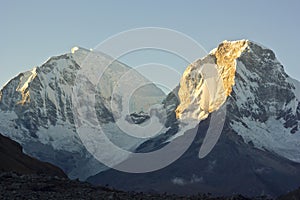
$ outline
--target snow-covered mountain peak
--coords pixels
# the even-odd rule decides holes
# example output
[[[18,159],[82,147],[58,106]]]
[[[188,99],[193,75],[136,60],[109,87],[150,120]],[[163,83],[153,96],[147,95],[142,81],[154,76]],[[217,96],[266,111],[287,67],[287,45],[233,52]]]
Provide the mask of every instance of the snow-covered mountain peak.
[[[243,39],[244,40],[230,41],[224,40],[218,47],[214,49],[205,57],[194,62],[188,66],[183,75],[180,82],[180,86],[178,94],[180,103],[176,111],[177,118],[182,119],[184,118],[202,120],[206,118],[208,114],[218,109],[222,105],[224,104],[228,96],[231,95],[233,86],[237,80],[242,81],[240,74],[236,71],[243,71],[243,74],[249,72],[245,72],[243,64],[238,65],[239,60],[246,59],[252,62],[257,61],[258,66],[254,66],[250,71],[259,68],[260,74],[254,73],[245,74],[252,77],[250,82],[254,82],[251,84],[257,84],[257,77],[264,78],[262,74],[268,71],[283,77],[287,76],[284,71],[282,66],[277,60],[273,51],[254,42]],[[275,81],[274,77],[266,77],[266,79],[274,82]]]
[[[61,55],[51,57],[42,65],[26,72],[21,73],[8,82],[0,91],[0,132],[21,143],[26,153],[45,161],[53,163],[61,167],[71,177],[79,177],[83,179],[103,168],[102,164],[98,163],[82,143],[76,130],[75,120],[77,115],[75,115],[78,108],[74,98],[74,90],[80,92],[78,96],[85,97],[89,95],[95,98],[94,103],[90,104],[101,127],[110,127],[106,129],[112,130],[111,137],[119,142],[121,146],[128,149],[135,145],[138,139],[127,136],[123,136],[122,131],[115,124],[116,112],[122,112],[127,101],[122,97],[131,97],[128,101],[130,104],[129,114],[134,113],[146,112],[151,106],[159,103],[164,99],[165,95],[161,90],[136,71],[128,66],[100,52],[88,50],[80,47],[75,47],[68,53]],[[133,74],[137,83],[145,83],[146,87],[141,87],[131,95],[118,96],[118,91],[113,91],[123,76],[123,83],[132,82]],[[128,75],[131,79],[124,79],[124,74]],[[119,134],[122,139],[117,140]],[[121,91],[127,92],[127,88]]]
[[[176,115],[178,119],[184,120],[195,119],[202,120],[207,118],[209,114],[219,109],[222,105],[226,103],[227,113],[231,128],[238,134],[242,136],[245,141],[254,144],[255,147],[275,152],[280,155],[295,161],[300,162],[300,151],[298,151],[300,138],[300,115],[299,82],[292,79],[286,74],[282,65],[276,58],[275,53],[271,50],[256,43],[248,40],[239,40],[237,41],[224,41],[208,55],[202,59],[200,59],[189,65],[183,75],[181,80],[178,94],[180,102],[176,110]]]

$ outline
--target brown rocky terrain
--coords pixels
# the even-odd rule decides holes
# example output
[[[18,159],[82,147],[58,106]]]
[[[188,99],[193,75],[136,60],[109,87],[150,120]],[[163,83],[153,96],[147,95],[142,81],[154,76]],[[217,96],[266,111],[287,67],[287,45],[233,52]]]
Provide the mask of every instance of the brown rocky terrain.
[[[62,170],[55,166],[49,163],[43,162],[24,154],[22,150],[22,146],[18,143],[0,134],[0,171],[8,171],[8,172],[12,171],[23,174],[45,174],[53,176],[66,177],[65,173]]]
[[[8,172],[0,173],[0,200],[12,200],[10,199],[19,200],[17,199],[39,200],[45,199],[50,200],[81,200],[85,199],[90,200],[97,199],[104,200],[250,200],[250,199],[239,195],[228,197],[212,197],[206,194],[202,194],[190,196],[182,196],[163,194],[150,194],[139,192],[123,192],[105,187],[93,186],[88,183],[81,182],[77,180],[70,180],[66,178],[58,177],[54,177],[43,175],[24,175]],[[266,198],[261,197],[253,199],[261,200]]]

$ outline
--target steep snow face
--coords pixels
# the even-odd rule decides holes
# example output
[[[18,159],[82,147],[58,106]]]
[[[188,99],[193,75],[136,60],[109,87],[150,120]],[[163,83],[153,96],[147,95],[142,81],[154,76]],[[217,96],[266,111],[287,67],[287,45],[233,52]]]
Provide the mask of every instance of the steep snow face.
[[[244,40],[232,42],[224,41],[219,47],[213,50],[208,56],[203,59],[200,59],[188,66],[183,75],[180,82],[180,86],[178,94],[180,101],[180,103],[176,110],[177,118],[184,119],[194,119],[203,120],[211,113],[219,109],[222,104],[226,101],[227,97],[231,93],[234,83],[236,67],[236,59],[238,58],[248,45],[248,41]]]
[[[300,162],[300,130],[300,115],[299,82],[292,79],[285,73],[283,67],[276,58],[274,52],[268,49],[251,42],[248,47],[237,60],[237,68],[235,78],[236,83],[229,99],[227,109],[230,120],[230,125],[235,132],[243,137],[244,141],[252,143],[256,147],[274,152],[280,155],[297,162]]]
[[[72,178],[77,178],[84,179],[99,172],[104,167],[89,154],[79,137],[76,131],[74,111],[73,92],[74,86],[80,84],[81,88],[80,93],[81,96],[95,95],[96,103],[94,106],[97,118],[102,127],[114,123],[114,114],[111,106],[111,102],[113,94],[118,95],[114,90],[120,78],[129,71],[136,76],[145,82],[148,82],[145,78],[127,66],[103,54],[78,47],[73,47],[70,53],[58,56],[52,57],[41,66],[20,74],[7,83],[0,91],[0,132],[22,144],[26,153],[38,158],[41,160],[50,162],[60,167]],[[131,113],[143,111],[147,113],[149,107],[154,104],[161,102],[165,95],[162,91],[152,84],[146,86],[141,88],[131,96],[131,100],[132,105],[130,109]],[[115,135],[111,135],[112,140],[116,141],[125,149],[130,149],[139,142],[128,136],[121,136],[123,133],[116,131]],[[94,82],[86,77],[83,79],[77,79],[79,71],[84,71],[84,68],[88,69],[98,80]],[[122,111],[122,97],[112,103]],[[101,73],[96,69],[104,69]],[[145,107],[145,111],[140,109]],[[98,76],[102,75],[100,80]],[[130,142],[131,139],[136,142]]]

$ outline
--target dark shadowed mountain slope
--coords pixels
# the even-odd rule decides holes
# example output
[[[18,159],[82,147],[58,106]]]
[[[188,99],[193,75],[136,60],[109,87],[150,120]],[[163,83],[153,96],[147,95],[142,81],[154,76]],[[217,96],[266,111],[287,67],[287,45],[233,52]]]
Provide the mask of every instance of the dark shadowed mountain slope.
[[[0,134],[0,171],[5,171],[9,172],[13,171],[22,174],[45,174],[53,176],[66,177],[66,176],[62,170],[55,166],[49,163],[43,162],[24,154],[22,151],[22,149],[21,145],[14,141]]]
[[[210,192],[216,195],[227,195],[240,194],[249,196],[268,195],[274,197],[287,192],[293,188],[297,188],[300,182],[300,164],[295,163],[273,153],[266,151],[260,150],[243,142],[242,138],[228,128],[225,128],[217,144],[209,155],[202,159],[198,159],[199,148],[201,145],[209,123],[209,119],[200,123],[196,139],[184,155],[179,159],[167,167],[155,172],[140,174],[135,174],[120,172],[113,169],[108,170],[88,179],[93,184],[107,185],[123,190],[133,191],[158,192],[164,192],[180,194],[193,194]]]
[[[286,194],[279,197],[278,196],[278,200],[299,200],[300,198],[300,186],[298,189],[290,192]]]

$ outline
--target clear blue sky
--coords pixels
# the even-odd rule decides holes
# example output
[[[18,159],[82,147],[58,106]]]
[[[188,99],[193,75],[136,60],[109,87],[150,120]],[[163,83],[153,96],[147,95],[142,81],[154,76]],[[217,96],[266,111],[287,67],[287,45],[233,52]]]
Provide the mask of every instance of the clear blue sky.
[[[44,62],[49,56],[61,54],[70,51],[71,47],[77,45],[88,48],[92,48],[108,37],[121,31],[129,29],[147,26],[163,27],[177,30],[190,36],[200,43],[208,51],[214,48],[223,40],[249,39],[262,44],[274,50],[278,58],[283,64],[290,75],[300,80],[299,50],[300,44],[300,1],[296,0],[277,1],[273,0],[258,0],[246,1],[240,0],[232,1],[228,0],[192,1],[182,1],[170,0],[158,1],[154,0],[148,1],[137,0],[133,1],[116,1],[112,0],[104,1],[59,1],[55,0],[43,1],[17,1],[13,0],[9,1],[0,0],[0,56],[0,85],[2,85],[12,77],[21,72],[29,69]]]

